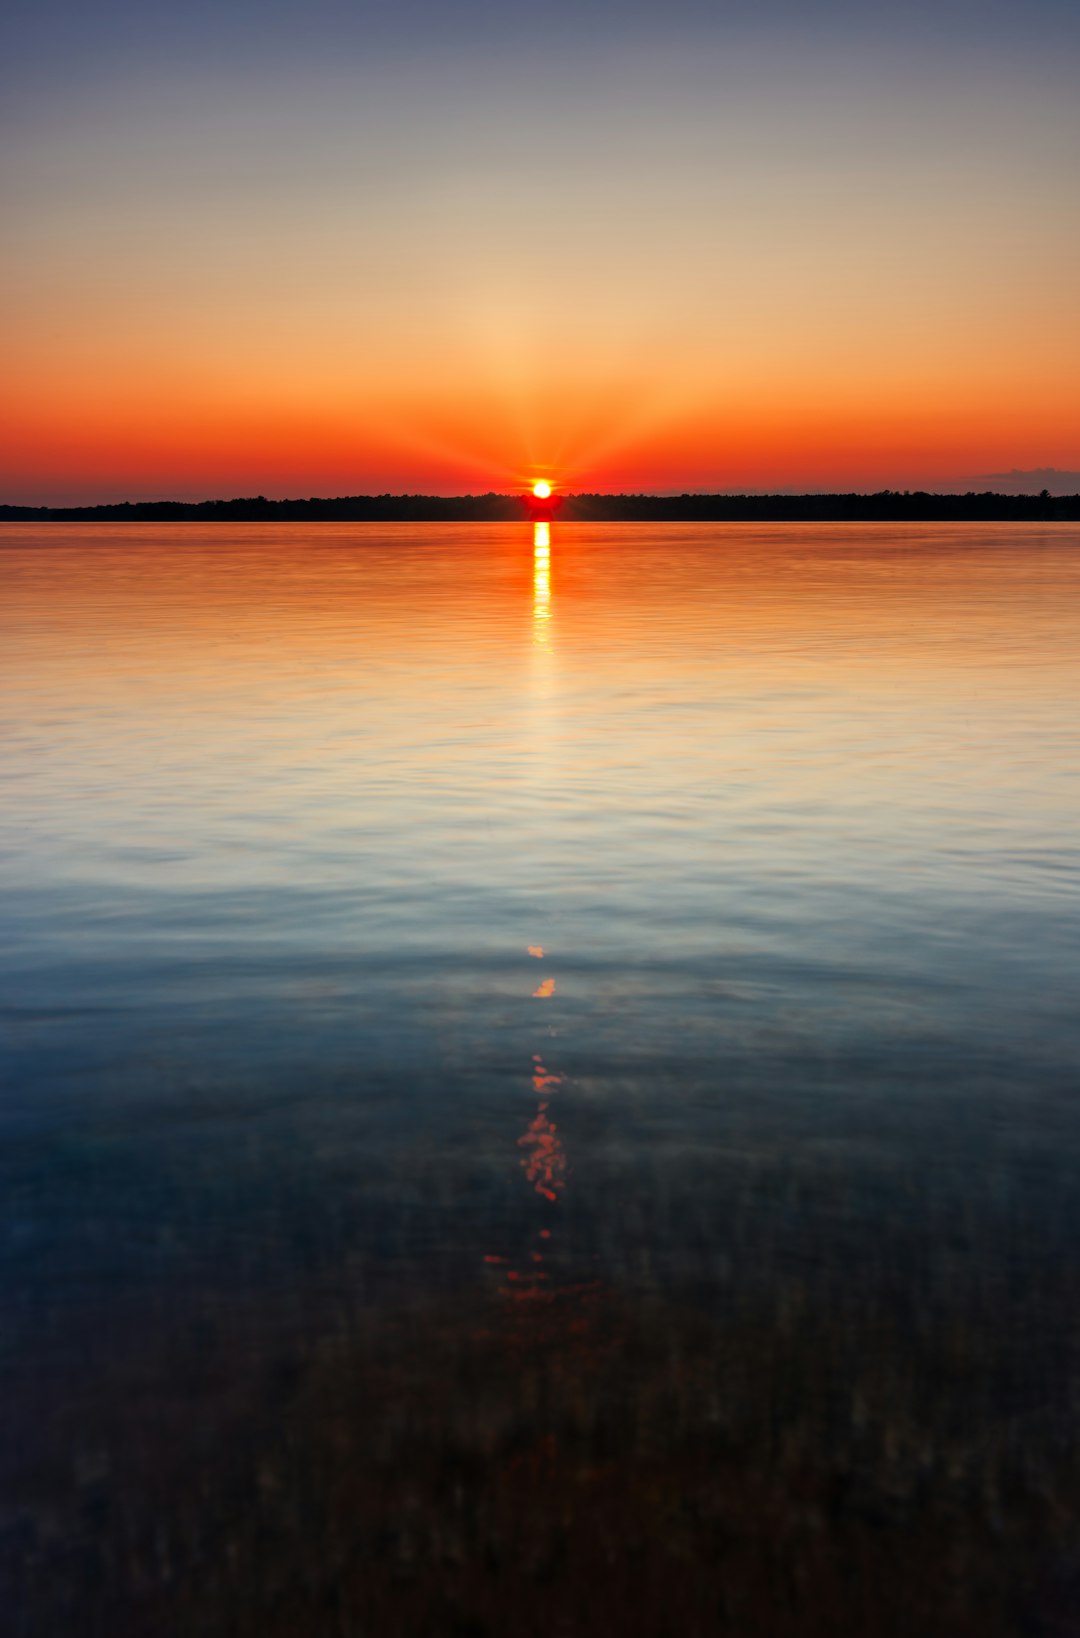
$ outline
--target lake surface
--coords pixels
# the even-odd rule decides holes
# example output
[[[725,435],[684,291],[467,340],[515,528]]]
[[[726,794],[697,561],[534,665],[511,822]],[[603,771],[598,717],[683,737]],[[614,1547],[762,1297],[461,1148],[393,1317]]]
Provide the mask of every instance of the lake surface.
[[[7,525],[0,532],[0,965],[4,1605],[13,1635],[454,1638],[1074,1634],[1080,1626],[1080,537],[1075,526],[585,526]]]

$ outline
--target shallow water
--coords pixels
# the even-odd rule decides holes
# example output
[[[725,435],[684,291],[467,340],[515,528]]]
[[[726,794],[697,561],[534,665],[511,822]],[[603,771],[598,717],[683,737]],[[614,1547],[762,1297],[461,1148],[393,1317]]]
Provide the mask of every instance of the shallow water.
[[[1080,840],[1080,536],[1075,527],[555,525],[533,526],[4,526],[0,531],[0,813],[4,1439],[3,1574],[15,1634],[618,1634],[1073,1633],[1080,1618]]]

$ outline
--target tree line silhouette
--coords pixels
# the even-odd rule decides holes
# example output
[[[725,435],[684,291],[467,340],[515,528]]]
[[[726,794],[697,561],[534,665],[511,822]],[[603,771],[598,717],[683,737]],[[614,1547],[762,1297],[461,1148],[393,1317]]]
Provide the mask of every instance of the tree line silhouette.
[[[816,494],[728,494],[686,493],[678,495],[581,493],[557,497],[545,506],[544,515],[584,521],[871,522],[1080,521],[1080,496],[1008,495],[991,491],[954,494],[884,490],[876,493]],[[491,492],[479,495],[364,495],[274,500],[261,496],[191,502],[164,500],[69,506],[0,505],[0,521],[341,521],[480,522],[517,520],[534,514],[533,497]]]

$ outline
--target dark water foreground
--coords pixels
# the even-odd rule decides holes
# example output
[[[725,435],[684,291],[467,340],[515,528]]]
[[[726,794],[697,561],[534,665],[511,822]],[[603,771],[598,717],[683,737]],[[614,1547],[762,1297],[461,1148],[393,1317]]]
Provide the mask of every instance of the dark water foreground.
[[[554,525],[546,539],[520,527],[3,530],[2,978],[3,1620],[13,1634],[431,1635],[1074,1634],[1080,1627],[1080,1118],[1078,1091],[1080,555],[1074,529],[608,528]]]

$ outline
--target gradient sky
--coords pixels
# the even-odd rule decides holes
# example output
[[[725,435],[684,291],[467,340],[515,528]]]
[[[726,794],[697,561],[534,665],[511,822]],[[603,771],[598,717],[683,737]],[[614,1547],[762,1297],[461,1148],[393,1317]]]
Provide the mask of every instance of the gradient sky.
[[[543,473],[573,488],[901,487],[960,483],[1014,470],[1080,488],[1080,7],[1055,3],[857,5],[520,3],[237,0],[233,4],[26,0],[8,7],[1,44],[4,252],[0,500],[25,501],[508,488]]]

